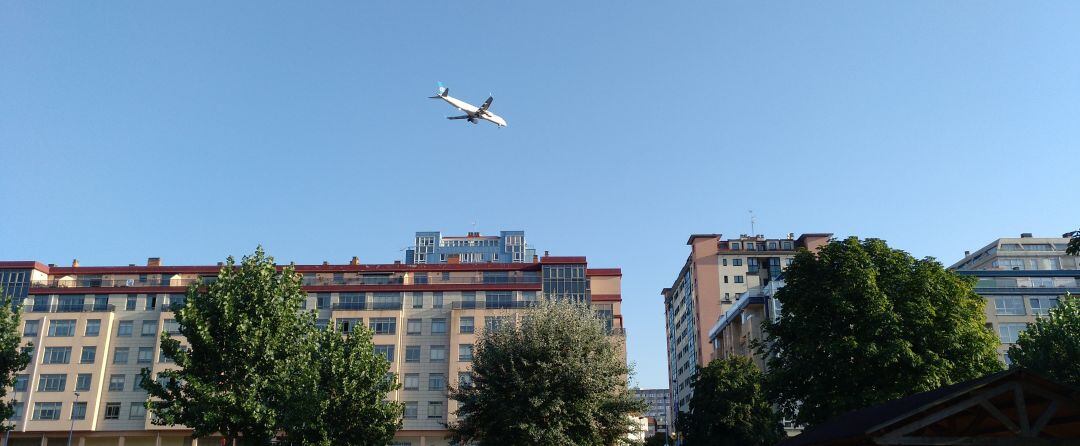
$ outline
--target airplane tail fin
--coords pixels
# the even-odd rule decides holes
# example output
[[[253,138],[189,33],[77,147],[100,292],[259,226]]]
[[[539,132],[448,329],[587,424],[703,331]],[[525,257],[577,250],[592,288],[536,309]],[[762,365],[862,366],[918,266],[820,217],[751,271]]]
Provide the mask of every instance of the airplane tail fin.
[[[434,96],[428,98],[437,99],[447,97],[449,92],[449,89],[445,87],[442,83],[443,82],[438,82],[438,95]]]

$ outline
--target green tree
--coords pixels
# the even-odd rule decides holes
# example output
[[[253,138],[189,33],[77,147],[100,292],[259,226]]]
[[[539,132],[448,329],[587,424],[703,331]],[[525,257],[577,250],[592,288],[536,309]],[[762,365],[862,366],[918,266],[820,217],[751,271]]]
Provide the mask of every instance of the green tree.
[[[1080,387],[1080,297],[1067,295],[1062,298],[1057,307],[1050,310],[1048,317],[1041,317],[1021,333],[1016,343],[1009,350],[1009,356],[1015,365],[1026,368],[1060,382]]]
[[[453,442],[481,445],[536,444],[594,446],[606,446],[628,442],[626,435],[634,429],[630,415],[646,411],[645,403],[630,392],[627,381],[630,371],[614,339],[608,336],[602,322],[588,305],[550,302],[543,302],[521,315],[517,322],[507,322],[478,336],[472,367],[472,384],[464,384],[452,389],[449,396],[459,404],[457,422],[449,425]]]
[[[931,258],[916,259],[905,252],[890,248],[883,240],[851,238],[831,241],[815,253],[802,250],[784,274],[786,284],[775,296],[782,308],[778,322],[764,321],[765,342],[757,344],[758,352],[767,358],[767,393],[785,417],[810,427],[840,413],[989,374],[1003,368],[996,355],[997,338],[985,327],[984,300],[973,291],[974,279],[956,275]]]
[[[372,446],[388,444],[401,426],[402,404],[387,400],[387,394],[399,387],[393,374],[389,373],[390,363],[384,357],[374,352],[371,331],[362,326],[355,327],[346,337],[333,326],[314,335],[315,348],[313,362],[317,375],[302,392],[303,397],[294,413],[295,417],[289,422],[290,438],[304,446],[326,446],[337,445]]]
[[[18,308],[13,306],[11,297],[0,296],[0,327],[0,402],[0,420],[8,420],[14,413],[13,401],[7,401],[7,391],[14,386],[18,373],[26,368],[30,361],[30,351],[34,348],[30,345],[20,347],[22,340],[20,329],[20,312]],[[14,426],[6,424],[0,424],[0,431],[12,430]]]
[[[1066,251],[1067,255],[1080,255],[1080,230],[1064,233],[1062,237],[1070,238]]]
[[[152,398],[147,404],[154,416],[154,423],[162,425],[184,425],[193,429],[195,438],[219,433],[230,440],[238,439],[247,444],[264,445],[283,432],[297,396],[296,389],[303,388],[313,377],[311,340],[307,339],[313,331],[311,316],[298,312],[306,295],[301,288],[301,278],[290,266],[279,270],[260,246],[253,255],[245,256],[238,266],[230,256],[220,271],[217,280],[204,286],[194,284],[188,289],[186,303],[174,313],[183,341],[163,333],[160,346],[165,355],[175,361],[177,368],[161,372],[154,381],[144,372],[143,384]]]
[[[692,384],[694,392],[689,404],[689,413],[681,413],[678,419],[678,432],[682,433],[686,446],[772,446],[785,436],[780,416],[774,410],[763,391],[764,375],[749,357],[736,356],[731,358],[714,360],[695,374]]]

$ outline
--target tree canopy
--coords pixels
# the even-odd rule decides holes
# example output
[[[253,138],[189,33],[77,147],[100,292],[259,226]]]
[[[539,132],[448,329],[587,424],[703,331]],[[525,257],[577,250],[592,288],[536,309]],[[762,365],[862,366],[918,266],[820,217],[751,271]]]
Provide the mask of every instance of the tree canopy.
[[[840,413],[989,374],[1003,368],[996,355],[997,338],[985,326],[984,299],[973,292],[974,279],[958,276],[932,258],[916,259],[905,252],[890,248],[883,240],[851,238],[831,241],[816,252],[800,251],[784,274],[786,284],[775,296],[782,308],[778,322],[764,321],[765,340],[757,348],[767,359],[767,392],[785,416],[799,424],[812,426]]]
[[[4,296],[0,296],[0,337],[0,402],[0,420],[8,420],[14,413],[13,402],[7,399],[8,391],[14,386],[18,373],[26,368],[30,361],[30,353],[32,345],[19,347],[22,342],[20,326],[20,312],[17,307],[13,307],[11,298]],[[13,426],[5,424],[0,424],[0,431],[12,430]]]
[[[1064,237],[1070,238],[1066,251],[1067,255],[1080,255],[1080,230],[1078,230],[1063,234],[1063,238]]]
[[[293,414],[295,419],[288,423],[291,427],[290,439],[304,446],[352,445],[357,446],[380,446],[388,444],[401,426],[402,407],[400,403],[386,400],[386,395],[399,387],[386,359],[373,350],[371,330],[361,325],[353,329],[345,336],[333,325],[328,329],[317,333],[314,337],[315,346],[313,364],[317,377],[302,390]]]
[[[1019,335],[1017,342],[1010,348],[1008,353],[1014,365],[1026,368],[1050,378],[1080,388],[1080,297],[1067,295],[1060,300],[1058,307],[1050,309],[1048,316],[1039,318]]]
[[[700,369],[693,379],[692,385],[694,392],[689,404],[689,413],[681,413],[678,419],[678,430],[682,435],[686,446],[772,446],[785,436],[780,416],[774,411],[763,390],[764,375],[749,357],[736,356],[726,359],[717,359]]]
[[[177,367],[159,373],[156,380],[144,379],[143,384],[152,398],[148,404],[156,423],[167,425],[181,424],[192,428],[197,438],[219,433],[229,439],[242,438],[247,444],[264,444],[279,435],[296,390],[308,379],[312,355],[306,337],[310,337],[312,322],[298,311],[306,295],[301,288],[301,277],[288,267],[279,271],[260,246],[253,255],[243,257],[239,266],[231,256],[220,270],[217,280],[206,285],[193,284],[188,290],[185,304],[174,312],[182,340],[163,333],[160,346],[165,356],[175,361]]]
[[[614,338],[608,336],[602,322],[588,305],[551,302],[543,302],[520,317],[481,332],[476,342],[471,374],[471,384],[461,384],[451,390],[450,397],[458,403],[457,421],[449,425],[454,442],[480,445],[535,444],[571,444],[583,446],[606,446],[628,442],[627,435],[634,428],[630,416],[646,411],[645,403],[630,392],[627,383],[630,372]]]

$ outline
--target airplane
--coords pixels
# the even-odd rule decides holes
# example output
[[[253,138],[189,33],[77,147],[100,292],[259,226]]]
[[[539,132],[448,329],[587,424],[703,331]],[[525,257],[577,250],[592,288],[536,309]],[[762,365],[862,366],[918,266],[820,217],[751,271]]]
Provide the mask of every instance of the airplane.
[[[438,94],[428,98],[435,99],[441,99],[467,114],[466,115],[446,117],[451,120],[465,119],[474,124],[478,123],[478,120],[485,120],[493,123],[500,127],[507,127],[506,120],[488,110],[493,101],[493,97],[489,96],[485,102],[479,107],[477,107],[458,99],[449,96],[449,89],[445,87],[440,81],[438,84]]]

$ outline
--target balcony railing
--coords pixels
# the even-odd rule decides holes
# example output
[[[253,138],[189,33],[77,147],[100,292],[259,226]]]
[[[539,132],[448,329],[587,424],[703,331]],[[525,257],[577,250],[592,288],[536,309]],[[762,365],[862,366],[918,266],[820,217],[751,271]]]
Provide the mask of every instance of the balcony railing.
[[[530,308],[537,305],[537,301],[495,301],[491,302],[481,301],[457,301],[451,303],[451,308],[456,309],[515,309]]]
[[[332,278],[303,278],[302,286],[351,286],[355,285],[376,286],[469,284],[481,285],[486,284],[494,285],[503,284],[527,284],[540,285],[541,279],[537,277],[455,277],[444,280],[437,277],[424,281],[411,280],[407,283],[404,277],[370,277]],[[142,281],[131,279],[62,280],[58,279],[31,282],[31,287],[38,288],[118,288],[141,287],[187,287],[194,283],[212,283],[217,277],[204,277],[196,279],[191,278],[164,280],[154,280]]]
[[[186,287],[193,283],[208,283],[213,282],[217,278],[193,279],[156,280],[140,281],[132,279],[103,279],[90,281],[68,280],[63,280],[57,279],[31,282],[31,287],[42,288],[114,288],[137,287]]]
[[[359,302],[357,303],[337,303],[332,306],[332,310],[401,310],[404,305],[400,302]]]
[[[77,313],[82,312],[115,312],[115,305],[84,304],[81,305],[77,304],[52,304],[50,305],[29,305],[24,307],[24,311],[38,313],[58,313],[73,312]]]

